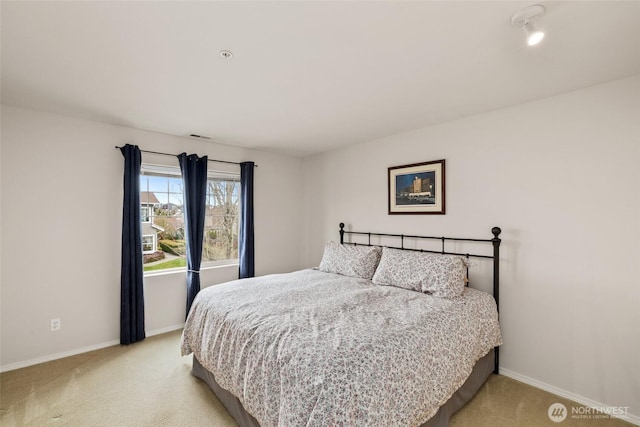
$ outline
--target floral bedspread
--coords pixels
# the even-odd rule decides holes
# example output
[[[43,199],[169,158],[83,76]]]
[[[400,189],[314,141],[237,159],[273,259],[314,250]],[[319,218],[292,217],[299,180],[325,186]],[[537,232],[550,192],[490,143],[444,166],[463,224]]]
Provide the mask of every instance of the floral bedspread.
[[[490,294],[467,288],[462,296],[452,299],[440,299],[418,292],[394,287],[374,285],[371,281],[311,270],[234,281],[202,289],[194,302],[183,332],[181,350],[183,355],[193,353],[203,366],[213,373],[219,385],[235,395],[262,426],[382,426],[416,426],[426,422],[468,377],[474,364],[492,348],[502,343],[495,302]]]

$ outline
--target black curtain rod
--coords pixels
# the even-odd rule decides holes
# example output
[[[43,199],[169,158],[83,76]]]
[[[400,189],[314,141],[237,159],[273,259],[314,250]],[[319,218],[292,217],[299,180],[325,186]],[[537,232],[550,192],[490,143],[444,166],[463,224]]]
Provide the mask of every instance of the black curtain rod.
[[[143,153],[155,154],[160,155],[176,157],[178,156],[173,154],[168,153],[145,150],[139,150]],[[228,164],[240,165],[240,163],[238,162],[234,162],[222,160],[208,159],[209,162],[225,163]],[[115,149],[120,149],[123,147],[115,146]],[[254,163],[254,167],[258,167],[258,165]]]

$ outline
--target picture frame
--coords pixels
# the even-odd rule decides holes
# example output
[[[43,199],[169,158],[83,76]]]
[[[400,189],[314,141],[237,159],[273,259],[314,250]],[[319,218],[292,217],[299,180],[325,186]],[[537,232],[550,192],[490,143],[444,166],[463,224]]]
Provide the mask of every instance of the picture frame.
[[[445,214],[445,159],[433,161],[398,166],[388,167],[388,214]]]

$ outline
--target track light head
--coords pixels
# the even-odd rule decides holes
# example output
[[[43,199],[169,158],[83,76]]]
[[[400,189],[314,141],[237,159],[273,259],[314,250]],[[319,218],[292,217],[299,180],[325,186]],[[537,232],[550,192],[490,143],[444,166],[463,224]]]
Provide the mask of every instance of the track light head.
[[[526,35],[527,43],[530,47],[537,44],[544,38],[544,32],[535,28],[534,24],[528,22],[523,25],[523,29]]]
[[[538,44],[544,37],[544,32],[538,29],[534,26],[533,22],[541,17],[545,12],[544,6],[539,5],[533,5],[523,9],[512,16],[511,20],[511,24],[522,28],[526,35],[527,45],[532,46]]]

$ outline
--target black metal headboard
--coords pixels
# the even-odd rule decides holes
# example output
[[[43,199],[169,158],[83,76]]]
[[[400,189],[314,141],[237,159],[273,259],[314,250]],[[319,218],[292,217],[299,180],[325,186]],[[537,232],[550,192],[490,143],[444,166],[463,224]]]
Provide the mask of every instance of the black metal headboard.
[[[386,247],[405,250],[436,253],[441,254],[456,255],[466,257],[484,258],[493,260],[493,295],[499,311],[499,251],[501,240],[499,236],[502,230],[498,227],[494,227],[490,230],[494,237],[490,239],[462,238],[411,235],[368,232],[346,231],[344,222],[339,224],[340,244],[348,244],[372,246],[383,246],[371,244],[371,237],[388,237],[400,239],[400,246],[384,246]],[[445,250],[445,241],[476,242],[491,243],[493,247],[493,255],[451,252]],[[440,251],[406,248],[404,247],[405,239],[416,239],[439,240],[442,246]],[[365,244],[344,241],[345,234],[368,236],[368,240]],[[495,349],[495,360],[494,373],[498,375],[499,359],[499,350],[497,346]]]

